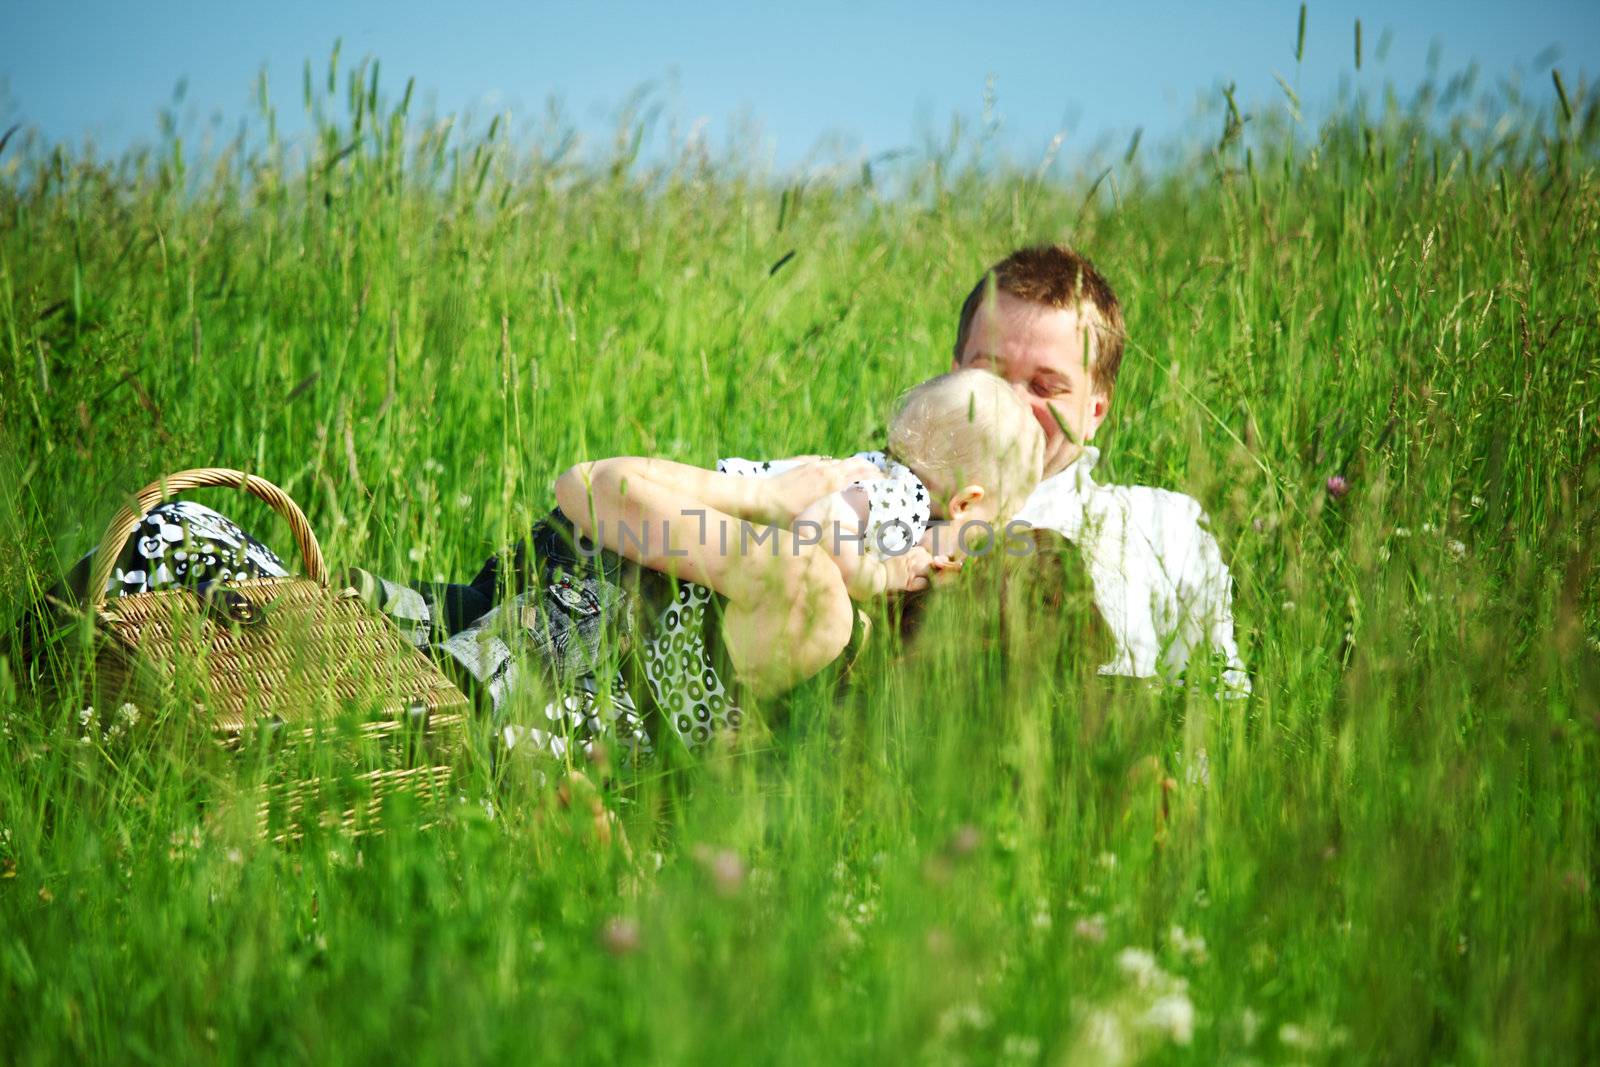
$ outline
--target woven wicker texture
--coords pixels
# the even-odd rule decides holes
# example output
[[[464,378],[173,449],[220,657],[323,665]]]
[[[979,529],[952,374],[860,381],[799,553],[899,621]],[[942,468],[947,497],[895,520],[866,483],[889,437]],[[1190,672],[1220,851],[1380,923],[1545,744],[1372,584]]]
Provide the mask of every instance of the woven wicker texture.
[[[374,770],[342,782],[308,779],[275,785],[256,805],[257,832],[281,842],[300,839],[309,823],[348,834],[364,834],[376,831],[388,798],[405,792],[422,804],[424,819],[416,828],[434,825],[427,813],[449,797],[452,768],[444,764],[403,769]],[[356,795],[348,795],[352,786]]]
[[[421,652],[406,644],[387,621],[369,614],[359,599],[337,596],[308,579],[263,578],[231,583],[227,590],[249,601],[260,621],[242,627],[227,622],[191,590],[174,590],[109,599],[97,616],[112,640],[112,650],[101,668],[135,679],[138,660],[163,688],[190,672],[205,690],[210,726],[223,734],[236,733],[261,718],[275,719],[292,728],[338,706],[370,705],[376,718],[368,728],[376,733],[397,729],[408,708],[427,709],[430,731],[460,718],[466,699]]]

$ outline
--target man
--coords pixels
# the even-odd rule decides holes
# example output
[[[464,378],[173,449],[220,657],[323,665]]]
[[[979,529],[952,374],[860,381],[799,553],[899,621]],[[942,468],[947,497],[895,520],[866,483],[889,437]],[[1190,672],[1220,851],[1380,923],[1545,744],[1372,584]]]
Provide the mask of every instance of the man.
[[[987,369],[1009,381],[1042,426],[1046,440],[1044,478],[1015,519],[1059,532],[1079,548],[1094,585],[1096,602],[1112,634],[1116,655],[1100,668],[1102,674],[1174,680],[1184,673],[1194,652],[1219,654],[1221,694],[1242,697],[1252,688],[1233,635],[1231,578],[1199,504],[1186,495],[1143,486],[1102,486],[1091,477],[1101,452],[1090,444],[1108,413],[1123,352],[1124,328],[1120,304],[1108,283],[1086,258],[1060,245],[1019,249],[992,267],[972,290],[961,308],[952,369]],[[756,462],[729,457],[718,462],[719,471],[768,476],[794,467],[800,460]],[[935,569],[955,567],[940,560]]]
[[[1038,527],[1056,530],[1079,547],[1094,584],[1096,601],[1113,634],[1117,654],[1101,668],[1102,674],[1174,678],[1187,668],[1192,653],[1212,651],[1224,658],[1221,681],[1228,694],[1245,695],[1251,687],[1233,636],[1231,578],[1199,504],[1189,496],[1150,487],[1099,485],[1091,475],[1101,453],[1091,443],[1108,413],[1123,352],[1124,330],[1121,308],[1110,286],[1086,258],[1060,245],[1017,250],[993,266],[967,297],[960,314],[953,367],[988,369],[1006,379],[1031,408],[1046,434],[1045,477],[1016,518]]]

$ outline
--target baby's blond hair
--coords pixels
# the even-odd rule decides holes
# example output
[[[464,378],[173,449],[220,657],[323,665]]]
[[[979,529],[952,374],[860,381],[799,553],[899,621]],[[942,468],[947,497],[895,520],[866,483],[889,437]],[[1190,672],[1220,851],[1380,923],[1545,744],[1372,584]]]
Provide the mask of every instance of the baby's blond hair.
[[[978,484],[996,500],[998,518],[1007,519],[1020,509],[1043,475],[1044,433],[1026,405],[1001,378],[985,370],[964,370],[945,374],[914,387],[905,395],[890,428],[889,447],[894,456],[911,468],[942,502],[967,485]]]

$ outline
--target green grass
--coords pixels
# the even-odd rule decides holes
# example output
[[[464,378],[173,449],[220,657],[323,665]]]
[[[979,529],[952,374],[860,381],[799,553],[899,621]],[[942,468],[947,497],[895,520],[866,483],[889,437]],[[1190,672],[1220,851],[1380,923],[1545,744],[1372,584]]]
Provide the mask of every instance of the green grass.
[[[37,702],[16,660],[0,660],[0,1039],[11,1062],[203,1060],[663,1060],[1079,1063],[1113,1058],[1495,1062],[1593,1060],[1600,1051],[1600,585],[1594,559],[1600,494],[1600,192],[1594,91],[1482,125],[1458,84],[1399,102],[1350,101],[1320,129],[1274,114],[1218,116],[1221,141],[1048,177],[995,158],[980,131],[873,174],[792,184],[692,149],[659,164],[632,157],[633,124],[601,160],[417,118],[365,66],[307,89],[318,133],[290,146],[265,113],[244,142],[199,156],[173,136],[114,163],[16,138],[0,159],[0,626],[97,539],[125,494],[162,472],[198,465],[244,466],[278,481],[305,506],[331,560],[408,578],[462,577],[550,505],[553,474],[580,457],[641,452],[683,459],[846,451],[876,443],[894,395],[946,367],[960,300],[986,264],[1025,240],[1065,240],[1090,253],[1123,298],[1132,341],[1104,436],[1106,479],[1179,488],[1204,501],[1235,577],[1238,626],[1256,695],[1220,705],[1198,690],[1153,692],[1084,678],[1070,627],[1004,634],[980,593],[953,594],[906,660],[886,641],[838,697],[811,688],[766,707],[746,749],[615,790],[633,855],[597,846],[521,769],[491,773],[479,748],[462,756],[458,798],[429,830],[397,811],[384,835],[268,844],[230,817],[231,765],[198,747],[80,744],[76,701]],[[1140,1020],[1181,986],[1196,1016],[1187,1046]],[[207,498],[288,549],[273,517],[214,491]],[[1161,971],[1140,984],[1131,948],[1152,952]],[[1210,783],[1188,780],[1204,748]]]

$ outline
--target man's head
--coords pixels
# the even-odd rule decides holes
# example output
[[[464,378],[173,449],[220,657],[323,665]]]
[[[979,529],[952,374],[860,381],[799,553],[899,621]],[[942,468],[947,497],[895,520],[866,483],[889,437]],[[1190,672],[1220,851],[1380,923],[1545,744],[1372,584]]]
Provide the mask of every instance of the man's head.
[[[1103,421],[1108,410],[1123,351],[1124,329],[1121,309],[1114,292],[1088,259],[1060,245],[1020,249],[993,266],[972,290],[962,308],[954,356],[954,369],[989,369],[1006,380],[1029,407],[1046,435],[1045,476],[1059,472],[1076,459]]]

